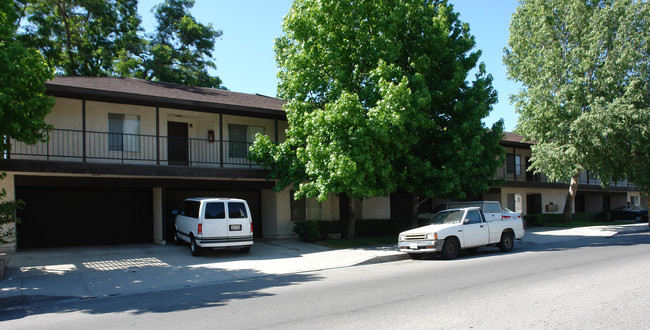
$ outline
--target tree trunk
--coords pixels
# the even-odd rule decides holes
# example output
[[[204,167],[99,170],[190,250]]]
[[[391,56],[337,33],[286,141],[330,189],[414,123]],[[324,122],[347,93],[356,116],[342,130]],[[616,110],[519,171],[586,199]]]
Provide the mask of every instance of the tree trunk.
[[[575,198],[578,188],[579,173],[571,177],[571,180],[569,188],[563,213],[562,221],[566,223],[571,221],[572,219],[573,207]]]
[[[349,199],[349,215],[347,233],[347,239],[354,239],[355,237],[355,233],[356,211],[356,201],[354,197],[350,196]]]
[[[418,211],[420,206],[430,198],[426,197],[422,198],[421,197],[414,194],[412,200],[412,204],[411,221],[410,228],[415,228],[419,226],[418,219],[417,214],[418,216]]]

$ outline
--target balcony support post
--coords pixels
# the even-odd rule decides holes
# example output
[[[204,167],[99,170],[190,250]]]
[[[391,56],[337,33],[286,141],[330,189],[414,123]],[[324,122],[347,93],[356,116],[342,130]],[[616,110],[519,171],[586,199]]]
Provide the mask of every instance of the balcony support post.
[[[520,169],[517,167],[516,160],[516,149],[514,146],[512,150],[513,152],[513,163],[514,161],[513,167],[514,169],[513,174],[514,178],[514,182],[517,182],[517,171]]]
[[[86,98],[82,99],[82,159],[83,163],[87,163],[87,155],[86,151],[87,147],[86,126],[86,101],[85,99]]]
[[[219,134],[220,156],[219,154],[220,160],[220,167],[224,168],[224,152],[223,133],[223,113],[219,112]]]
[[[159,166],[160,164],[160,122],[159,107],[157,104],[155,109],[156,117],[156,165]]]

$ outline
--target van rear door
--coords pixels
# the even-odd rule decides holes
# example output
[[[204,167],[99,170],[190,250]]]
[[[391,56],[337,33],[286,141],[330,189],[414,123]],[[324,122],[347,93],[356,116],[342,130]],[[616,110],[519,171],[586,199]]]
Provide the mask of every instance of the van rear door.
[[[223,201],[216,201],[212,202],[206,202],[204,206],[203,233],[203,237],[208,238],[226,238],[228,235],[228,221],[226,216],[225,205]]]
[[[247,205],[244,201],[230,201],[227,203],[228,207],[228,226],[227,230],[228,238],[247,238],[251,236],[251,220],[250,213],[249,209]]]

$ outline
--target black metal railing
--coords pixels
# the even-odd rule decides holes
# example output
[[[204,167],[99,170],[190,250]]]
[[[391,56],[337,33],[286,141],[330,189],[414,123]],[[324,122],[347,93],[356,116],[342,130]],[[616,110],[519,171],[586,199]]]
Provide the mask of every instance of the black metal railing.
[[[503,166],[498,169],[494,179],[505,179],[506,182],[520,182],[543,183],[562,183],[564,182],[551,181],[544,173],[539,173],[535,174],[534,171],[528,171],[526,165],[516,164],[510,162],[506,162]],[[602,181],[596,178],[593,172],[585,171],[580,174],[578,182],[579,184],[601,186]],[[631,187],[633,186],[626,181],[626,180],[611,181],[609,186],[620,187]]]
[[[139,134],[114,133],[60,129],[53,129],[47,133],[47,141],[31,145],[16,141],[12,141],[12,147],[10,152],[5,154],[3,158],[19,159],[50,160],[88,162],[101,162],[129,164],[183,166],[212,166],[216,167],[233,166],[260,166],[248,159],[249,149],[252,143],[235,141],[160,136]]]

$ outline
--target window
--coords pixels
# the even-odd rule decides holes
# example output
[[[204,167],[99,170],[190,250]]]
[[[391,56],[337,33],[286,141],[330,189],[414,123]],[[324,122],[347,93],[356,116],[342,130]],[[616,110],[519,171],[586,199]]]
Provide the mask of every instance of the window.
[[[229,136],[229,147],[230,157],[239,158],[247,158],[248,154],[248,149],[255,139],[255,134],[265,134],[265,128],[260,126],[252,126],[233,124],[228,124]]]
[[[511,154],[513,153],[509,153],[506,155],[506,159],[507,173],[509,174],[513,174],[520,175],[521,173],[521,155]]]
[[[140,116],[136,115],[114,114],[108,113],[108,121],[109,139],[108,143],[109,151],[115,151],[138,152],[140,151]]]
[[[205,219],[225,219],[225,210],[224,203],[220,202],[217,202],[213,203],[206,203],[205,212]]]
[[[246,218],[248,217],[245,205],[241,202],[232,202],[228,203],[228,212],[229,218],[233,219],[240,218]]]
[[[481,217],[478,210],[471,210],[469,211],[468,211],[466,219],[469,220],[468,224],[475,224],[482,223]]]
[[[484,210],[485,213],[501,213],[501,208],[500,210],[499,204],[495,203],[485,203]]]
[[[199,217],[199,213],[200,203],[197,201],[185,201],[182,205],[181,207],[180,214],[189,217],[193,218],[197,218]]]

